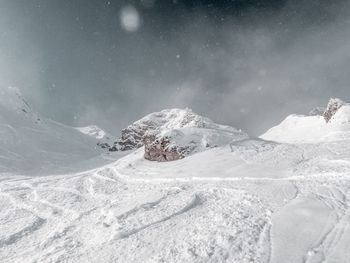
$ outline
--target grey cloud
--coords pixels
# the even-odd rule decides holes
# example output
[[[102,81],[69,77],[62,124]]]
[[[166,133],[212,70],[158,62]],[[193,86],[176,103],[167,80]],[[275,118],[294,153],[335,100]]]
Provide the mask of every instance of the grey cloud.
[[[156,9],[158,2],[145,9],[135,1],[113,2],[110,7],[104,1],[28,1],[7,0],[0,2],[0,65],[1,73],[0,85],[17,85],[34,102],[43,114],[68,124],[80,126],[94,123],[116,133],[127,124],[150,112],[173,107],[188,107],[219,122],[233,125],[256,135],[280,121],[289,113],[306,113],[313,107],[325,104],[331,95],[350,100],[349,80],[350,54],[349,4],[345,1],[288,1],[280,8],[249,10],[242,16],[228,15],[219,10],[211,16],[202,8],[191,10],[180,9],[182,13],[166,19],[167,9]],[[120,29],[118,16],[121,6],[132,3],[140,12],[143,23],[137,32],[126,32]]]

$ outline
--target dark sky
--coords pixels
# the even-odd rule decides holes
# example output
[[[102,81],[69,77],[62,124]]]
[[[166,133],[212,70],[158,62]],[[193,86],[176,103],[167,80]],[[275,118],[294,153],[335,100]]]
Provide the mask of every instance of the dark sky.
[[[275,0],[263,1],[243,0],[229,1],[191,0],[140,0],[136,1],[72,0],[0,0],[0,86],[18,86],[41,114],[70,125],[81,125],[96,124],[114,133],[128,124],[150,112],[173,107],[188,107],[219,122],[232,125],[257,135],[277,123],[290,113],[306,113],[315,106],[324,105],[330,97],[339,97],[350,102],[350,4],[345,0]]]

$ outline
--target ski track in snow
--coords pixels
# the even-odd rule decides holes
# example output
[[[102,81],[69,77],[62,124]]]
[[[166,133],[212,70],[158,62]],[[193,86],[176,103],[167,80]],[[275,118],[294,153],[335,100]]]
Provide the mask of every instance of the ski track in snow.
[[[280,213],[290,214],[289,209],[303,209],[303,200],[324,204],[330,211],[316,238],[305,244],[300,249],[304,254],[296,261],[289,261],[286,257],[283,262],[332,262],[332,255],[343,246],[350,234],[349,220],[350,216],[348,194],[349,183],[347,178],[319,176],[312,177],[262,178],[222,178],[218,177],[170,178],[132,178],[121,173],[117,167],[112,166],[70,176],[53,176],[32,178],[11,176],[0,181],[0,193],[1,203],[3,212],[0,218],[2,227],[0,239],[0,262],[100,262],[101,257],[106,262],[142,262],[144,258],[151,262],[282,262],[280,257],[288,247],[276,246],[273,229],[284,223],[273,215]],[[303,224],[302,219],[293,231],[297,231]],[[289,237],[281,236],[278,242],[282,240]]]
[[[145,125],[178,130],[176,134],[191,135],[178,138],[202,139],[197,143],[200,151],[175,162],[159,163],[143,160],[143,149],[106,155],[95,143],[106,134],[96,126],[75,129],[41,117],[24,101],[17,88],[1,89],[0,106],[4,124],[0,124],[0,263],[105,262],[160,262],[309,263],[323,262],[336,263],[349,262],[350,254],[350,155],[350,105],[343,106],[333,117],[332,121],[326,125],[322,116],[306,116],[292,115],[259,138],[253,139],[233,128],[216,124],[187,110],[173,109],[151,114],[133,124],[136,132]],[[217,147],[208,150],[202,138],[212,140]],[[199,126],[203,127],[198,130],[192,128]]]

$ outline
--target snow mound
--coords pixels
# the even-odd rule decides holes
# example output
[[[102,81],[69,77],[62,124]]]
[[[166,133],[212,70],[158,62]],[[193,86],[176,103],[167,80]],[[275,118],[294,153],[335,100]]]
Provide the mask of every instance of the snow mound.
[[[350,104],[343,102],[338,99],[331,99],[328,104],[327,108],[322,115],[307,116],[303,115],[290,115],[278,125],[270,129],[259,137],[265,140],[289,143],[316,143],[338,141],[350,139]]]
[[[212,120],[194,113],[191,109],[185,108],[187,109],[166,109],[159,112],[152,113],[128,126],[127,128],[122,130],[122,135],[114,144],[111,150],[118,151],[118,150],[122,151],[136,149],[144,145],[143,141],[146,134],[150,134],[164,136],[172,130],[177,130],[185,128],[192,128],[211,129],[212,131],[217,130],[223,132],[231,133],[232,135],[236,135],[240,138],[247,137],[246,133],[231,127],[214,123]],[[179,138],[179,136],[173,136],[174,134],[171,136]]]

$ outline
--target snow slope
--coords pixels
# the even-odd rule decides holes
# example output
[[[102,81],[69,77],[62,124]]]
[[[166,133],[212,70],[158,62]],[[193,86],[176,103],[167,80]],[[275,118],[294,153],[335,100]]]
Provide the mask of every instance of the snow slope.
[[[97,140],[89,136],[83,134],[75,129],[45,118],[40,117],[39,115],[23,97],[17,88],[0,88],[0,173],[31,174],[44,174],[69,172],[96,166],[104,162],[97,161],[96,164],[93,159],[98,159],[103,150],[96,146]]]
[[[104,167],[78,174],[46,177],[3,176],[0,185],[1,210],[0,255],[2,262],[197,262],[320,262],[347,262],[348,244],[350,233],[349,188],[348,166],[339,172],[307,173],[314,168],[308,167],[304,171],[293,171],[294,162],[285,161],[285,153],[292,154],[302,167],[302,149],[291,152],[284,146],[277,144],[270,149],[269,143],[259,141],[243,146],[239,144],[233,153],[228,146],[203,152],[178,161],[164,163],[144,162],[140,150]],[[237,162],[243,152],[244,165]],[[329,165],[336,155],[329,154]],[[251,152],[253,159],[246,160]]]
[[[305,143],[278,142],[278,138],[270,136],[274,141],[247,138],[194,154],[178,161],[158,163],[144,160],[142,147],[115,161],[83,172],[36,176],[0,172],[0,262],[183,262],[270,262],[274,263],[289,262],[348,262],[350,234],[350,140],[345,136],[336,139]],[[24,118],[19,107],[15,117],[21,120],[14,130],[21,134],[26,131],[22,125],[29,126],[38,121],[36,117]],[[71,133],[71,128],[65,127],[57,131],[64,138]],[[45,121],[46,129],[53,127]],[[13,133],[4,133],[2,138]],[[79,139],[83,135],[76,131]],[[0,160],[2,165],[12,168]],[[1,143],[9,142],[9,137]]]
[[[338,141],[350,138],[350,104],[346,104],[339,108],[327,123],[324,116],[318,115],[313,116],[297,115],[290,115],[278,125],[272,128],[259,137],[266,140],[271,140],[279,142],[294,143],[316,143]]]

